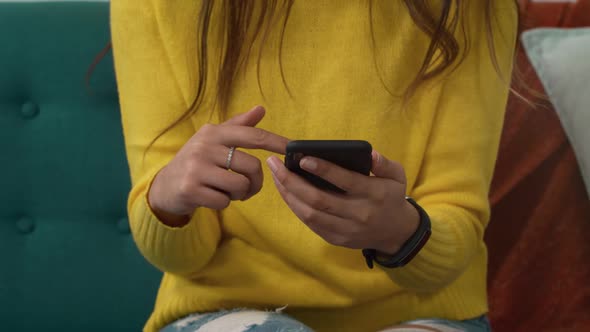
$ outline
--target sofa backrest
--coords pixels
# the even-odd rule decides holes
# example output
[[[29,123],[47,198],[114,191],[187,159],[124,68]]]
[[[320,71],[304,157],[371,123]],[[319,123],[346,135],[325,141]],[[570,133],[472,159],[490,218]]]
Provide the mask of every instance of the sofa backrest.
[[[145,262],[134,245],[126,216],[126,197],[130,184],[124,149],[112,59],[109,55],[98,66],[87,89],[84,82],[85,73],[95,57],[110,40],[108,2],[0,2],[0,229],[0,331],[139,331],[151,311],[161,274]]]
[[[590,324],[590,228],[590,202],[573,149],[563,129],[557,113],[548,100],[542,101],[525,89],[516,88],[526,97],[535,102],[543,102],[543,106],[534,108],[513,94],[509,98],[500,148],[490,195],[492,208],[491,219],[486,231],[486,241],[489,247],[488,284],[490,319],[495,332],[564,331],[588,331]],[[522,26],[526,29],[538,27],[590,27],[590,0],[558,1],[519,0],[522,11]],[[543,92],[543,88],[522,47],[517,54],[517,65],[526,83],[537,91]]]

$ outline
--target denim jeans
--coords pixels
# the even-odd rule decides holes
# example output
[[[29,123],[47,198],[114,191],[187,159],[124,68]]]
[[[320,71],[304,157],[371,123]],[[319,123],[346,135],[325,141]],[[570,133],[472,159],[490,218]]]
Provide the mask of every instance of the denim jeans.
[[[312,329],[285,314],[272,311],[268,312],[243,309],[224,311],[202,314],[194,314],[178,320],[164,327],[160,332],[222,332],[226,331],[239,332],[312,332]],[[438,319],[424,319],[407,322],[396,326],[384,329],[378,332],[426,332],[430,331],[449,332],[490,332],[491,330],[487,316],[483,316],[468,320],[457,321]]]

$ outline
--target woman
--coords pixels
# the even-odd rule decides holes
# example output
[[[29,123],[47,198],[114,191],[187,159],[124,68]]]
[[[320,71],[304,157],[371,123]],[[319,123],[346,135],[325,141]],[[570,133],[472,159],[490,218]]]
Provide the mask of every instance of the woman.
[[[517,10],[513,1],[420,1],[322,0],[228,1],[112,0],[112,35],[126,146],[133,184],[127,207],[135,240],[145,258],[164,273],[154,310],[144,331],[370,331],[403,329],[489,331],[486,315],[486,248],[482,237],[490,215],[487,196],[495,162],[507,96],[517,27]],[[358,175],[318,159],[304,158],[300,166],[346,190],[346,195],[322,191],[287,170],[280,159],[291,139],[363,139],[374,147],[372,176]]]

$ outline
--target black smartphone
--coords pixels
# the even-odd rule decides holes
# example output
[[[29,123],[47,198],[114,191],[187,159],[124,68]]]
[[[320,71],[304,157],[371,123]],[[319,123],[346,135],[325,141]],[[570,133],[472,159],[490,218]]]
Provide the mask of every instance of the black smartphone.
[[[300,168],[299,164],[301,159],[306,156],[310,156],[322,159],[338,165],[344,168],[369,176],[372,165],[372,145],[366,141],[360,140],[295,140],[288,143],[286,150],[285,165],[289,170],[299,175],[320,189],[338,192],[345,193],[342,189],[325,180],[306,171]]]

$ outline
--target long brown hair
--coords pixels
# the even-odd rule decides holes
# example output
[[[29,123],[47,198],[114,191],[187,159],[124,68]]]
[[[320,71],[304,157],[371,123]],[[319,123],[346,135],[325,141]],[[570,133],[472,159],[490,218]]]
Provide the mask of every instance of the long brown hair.
[[[253,1],[231,0],[201,0],[201,5],[198,26],[197,56],[199,69],[196,96],[190,106],[181,117],[169,125],[151,142],[150,146],[159,138],[181,122],[186,120],[201,108],[208,82],[209,46],[211,19],[215,6],[220,6],[221,16],[221,32],[223,40],[223,51],[221,55],[221,64],[217,70],[215,80],[217,82],[215,100],[223,115],[227,108],[235,77],[250,55],[253,43],[259,38],[264,42],[272,28],[280,27],[280,39],[278,54],[281,78],[284,86],[291,96],[282,68],[281,57],[283,37],[291,9],[295,0],[265,0]],[[440,8],[433,9],[429,0],[402,0],[416,26],[430,37],[430,43],[418,72],[403,94],[404,102],[408,101],[420,86],[450,68],[454,68],[461,63],[469,48],[468,37],[464,26],[460,23],[465,5],[471,0],[440,0]],[[493,10],[494,0],[477,0],[485,2],[483,17],[491,60],[501,78],[509,85],[510,77],[502,77],[496,56],[493,32]],[[368,0],[369,18],[373,17],[373,0]],[[456,37],[459,27],[465,42],[461,43]],[[393,95],[381,76],[380,78],[385,88]],[[257,66],[258,74],[260,69],[260,54],[259,52]],[[262,94],[260,75],[258,75],[258,84]],[[518,3],[514,1],[515,11],[518,11]],[[372,34],[374,47],[374,34]]]

